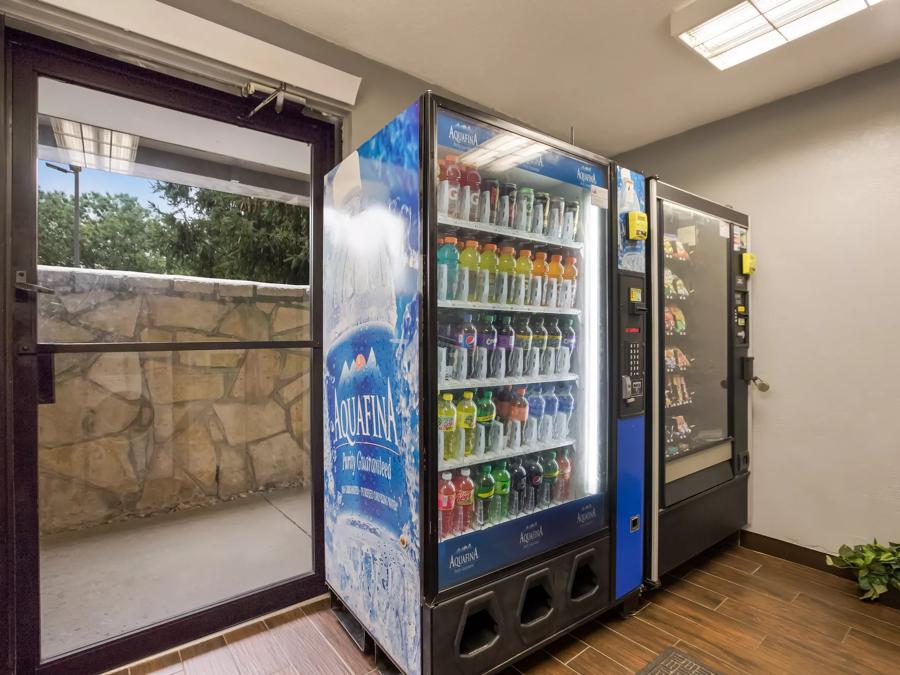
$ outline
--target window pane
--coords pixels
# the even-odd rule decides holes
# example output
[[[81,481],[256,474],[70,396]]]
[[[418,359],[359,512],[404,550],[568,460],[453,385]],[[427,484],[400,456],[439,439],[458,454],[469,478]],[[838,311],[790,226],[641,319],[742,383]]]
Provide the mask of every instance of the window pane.
[[[55,290],[56,296],[42,295],[39,310],[39,341],[46,342],[186,341],[212,339],[308,339],[310,145],[44,78],[39,84],[38,149],[38,282]]]

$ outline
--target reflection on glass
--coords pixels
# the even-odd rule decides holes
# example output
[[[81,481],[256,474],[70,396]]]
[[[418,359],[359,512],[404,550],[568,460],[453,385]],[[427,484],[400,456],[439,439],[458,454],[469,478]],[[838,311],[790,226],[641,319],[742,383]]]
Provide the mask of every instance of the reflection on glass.
[[[591,186],[605,186],[605,168],[584,163],[529,139],[443,112],[439,115],[437,195],[438,227],[438,325],[439,509],[443,495],[454,494],[454,510],[441,515],[442,540],[462,535],[604,491],[607,468],[606,319],[604,276],[606,268],[606,211],[593,203]]]
[[[55,355],[56,402],[39,408],[39,505],[41,546],[42,647],[45,659],[171,618],[286,579],[311,572],[309,351],[305,350],[226,350],[212,351],[83,353]]]
[[[668,202],[663,202],[663,250],[665,261],[663,276],[664,382],[665,451],[667,460],[713,445],[727,437],[727,385],[728,363],[727,340],[727,265],[731,227],[723,220]]]
[[[228,333],[232,339],[307,339],[309,262],[309,145],[44,78],[39,85],[38,148],[38,282],[57,291],[57,297],[41,296],[38,340],[45,342],[191,341]],[[168,336],[148,337],[150,326],[167,326]]]

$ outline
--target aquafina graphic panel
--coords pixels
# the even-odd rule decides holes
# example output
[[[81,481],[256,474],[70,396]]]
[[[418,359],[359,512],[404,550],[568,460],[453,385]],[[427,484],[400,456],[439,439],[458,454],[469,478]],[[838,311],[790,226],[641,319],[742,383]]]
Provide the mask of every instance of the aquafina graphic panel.
[[[627,236],[628,224],[628,213],[634,211],[647,213],[645,183],[645,177],[637,172],[621,167],[617,167],[617,173],[618,233],[619,248],[618,253],[618,266],[621,270],[645,273],[645,248],[646,242],[642,240],[632,241]]]
[[[396,663],[410,674],[421,672],[419,474],[419,315],[421,299],[421,231],[419,193],[419,106],[416,102],[325,176],[323,263],[325,533],[326,581]]]

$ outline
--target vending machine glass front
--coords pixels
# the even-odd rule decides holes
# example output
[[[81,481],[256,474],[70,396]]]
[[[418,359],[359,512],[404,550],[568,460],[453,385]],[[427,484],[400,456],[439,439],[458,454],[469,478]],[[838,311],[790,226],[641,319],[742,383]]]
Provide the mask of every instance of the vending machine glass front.
[[[522,135],[442,109],[437,117],[434,170],[437,221],[432,226],[437,273],[437,355],[436,392],[438,439],[439,586],[442,590],[597,531],[608,525],[606,490],[608,440],[607,310],[608,166],[579,159]]]

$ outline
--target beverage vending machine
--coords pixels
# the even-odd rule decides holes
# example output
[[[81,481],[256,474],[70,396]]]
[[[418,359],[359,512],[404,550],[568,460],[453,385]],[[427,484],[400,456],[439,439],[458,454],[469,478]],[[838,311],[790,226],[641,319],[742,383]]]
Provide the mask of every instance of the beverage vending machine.
[[[748,386],[754,379],[750,347],[750,277],[757,263],[748,249],[749,219],[746,215],[654,179],[649,181],[651,232],[651,262],[655,329],[652,336],[651,381],[655,410],[649,435],[651,449],[649,471],[651,524],[648,530],[650,545],[646,574],[650,581],[658,584],[660,576],[738,531],[747,523],[749,462]]]
[[[645,279],[642,269],[623,281],[618,265],[620,237],[610,213],[616,213],[611,162],[562,142],[428,93],[401,113],[325,176],[323,264],[325,533],[326,577],[336,613],[363,647],[370,643],[405,673],[492,673],[620,602],[634,598],[642,580],[642,537]],[[645,224],[630,234],[646,237],[646,215],[624,216]],[[616,507],[626,495],[627,510]]]

